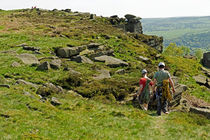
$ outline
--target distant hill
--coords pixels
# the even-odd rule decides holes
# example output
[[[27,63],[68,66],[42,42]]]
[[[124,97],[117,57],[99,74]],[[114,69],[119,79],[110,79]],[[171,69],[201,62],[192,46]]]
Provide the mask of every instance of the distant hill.
[[[164,38],[164,45],[166,46],[171,43],[169,42],[174,42],[178,45],[182,45],[191,47],[192,49],[195,48],[201,48],[210,51],[210,16],[205,16],[207,17],[187,17],[167,18],[148,18],[142,19],[143,30],[145,34],[163,36]]]

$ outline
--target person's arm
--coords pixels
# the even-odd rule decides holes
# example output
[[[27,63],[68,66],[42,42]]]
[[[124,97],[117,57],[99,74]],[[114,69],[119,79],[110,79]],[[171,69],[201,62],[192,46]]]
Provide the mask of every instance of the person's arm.
[[[170,77],[169,80],[169,81],[173,91],[174,94],[175,92],[175,90],[173,81]]]

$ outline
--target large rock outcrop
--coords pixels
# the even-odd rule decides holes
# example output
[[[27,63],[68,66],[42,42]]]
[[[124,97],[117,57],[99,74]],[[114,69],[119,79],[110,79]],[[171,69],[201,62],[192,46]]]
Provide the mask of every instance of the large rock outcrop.
[[[203,56],[202,62],[204,66],[210,68],[210,52],[206,52],[208,53],[204,53]]]
[[[120,28],[126,31],[126,32],[137,33],[141,34],[143,33],[142,26],[140,20],[142,18],[138,17],[134,16],[136,15],[127,14],[126,13],[125,18],[120,18],[116,15],[111,16],[109,19],[111,24],[116,27]]]
[[[116,27],[120,28],[126,32],[128,32],[132,33],[135,38],[146,44],[151,47],[156,48],[154,49],[158,50],[161,54],[163,50],[163,37],[153,36],[148,36],[143,34],[143,31],[141,23],[141,19],[140,17],[136,17],[135,15],[128,14],[126,15],[125,16],[125,20],[124,18],[120,18],[116,15],[112,16],[109,18],[111,23],[114,27]]]
[[[133,15],[128,14],[126,15],[125,16],[127,24],[126,22],[125,27],[125,31],[133,33],[137,33],[142,34],[143,33],[142,28],[142,26],[140,20],[142,18],[138,17],[137,17]]]

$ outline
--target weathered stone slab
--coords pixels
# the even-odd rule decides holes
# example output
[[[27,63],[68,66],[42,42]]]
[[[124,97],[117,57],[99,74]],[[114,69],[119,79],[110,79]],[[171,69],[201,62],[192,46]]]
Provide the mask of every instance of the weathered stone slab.
[[[34,87],[34,88],[38,88],[38,85],[35,84],[24,80],[22,79],[20,79],[16,81],[16,84],[28,85]]]
[[[0,84],[0,87],[3,87],[10,88],[10,85],[6,84]]]
[[[193,76],[193,77],[198,84],[200,84],[205,85],[207,81],[207,78],[205,76],[201,75],[196,75],[198,76]]]
[[[60,69],[62,61],[59,59],[55,59],[53,60],[49,63],[51,68],[54,69]]]
[[[117,74],[125,74],[125,69],[120,69],[115,72]]]
[[[99,70],[97,71],[101,73],[101,74],[93,78],[96,80],[101,80],[107,78],[111,78],[110,73],[108,70],[102,69],[103,70]]]
[[[138,59],[139,60],[148,64],[152,62],[151,61],[149,58],[141,56],[139,56]]]
[[[24,51],[25,50],[34,51],[39,51],[41,49],[38,47],[27,46],[23,46]]]
[[[10,65],[13,67],[20,67],[21,65],[21,64],[17,62],[14,62]]]
[[[79,46],[77,47],[71,47],[59,48],[57,51],[57,55],[60,57],[65,58],[69,58],[73,56],[79,55],[80,52],[86,49],[86,46]]]
[[[23,53],[25,54],[21,54],[17,56],[20,60],[21,59],[24,64],[29,64],[27,65],[36,64],[34,65],[40,64],[40,63],[36,57],[35,55],[31,54]]]
[[[205,116],[209,119],[210,119],[210,109],[204,108],[190,107],[190,112],[196,113],[197,114],[201,114]]]
[[[129,64],[119,59],[115,58],[111,56],[104,55],[102,56],[97,57],[93,58],[95,59],[95,61],[101,62],[105,62],[106,65],[112,67],[129,66],[127,65]]]
[[[88,58],[87,57],[78,55],[79,56],[76,56],[71,59],[72,61],[76,61],[78,63],[84,63],[93,64],[93,61],[92,61]]]
[[[98,48],[101,44],[97,43],[91,43],[87,45],[87,48],[90,49],[94,48]]]
[[[45,62],[44,62],[37,67],[37,70],[44,71],[45,70],[49,70],[51,68],[49,62],[47,61]]]
[[[56,97],[52,97],[50,103],[55,106],[58,106],[62,104]]]

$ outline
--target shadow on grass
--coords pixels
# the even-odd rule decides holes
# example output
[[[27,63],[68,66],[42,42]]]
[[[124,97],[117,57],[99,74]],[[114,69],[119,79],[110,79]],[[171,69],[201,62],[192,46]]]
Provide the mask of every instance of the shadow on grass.
[[[161,115],[159,115],[155,112],[150,113],[152,112],[148,112],[147,114],[153,117],[159,117]]]

